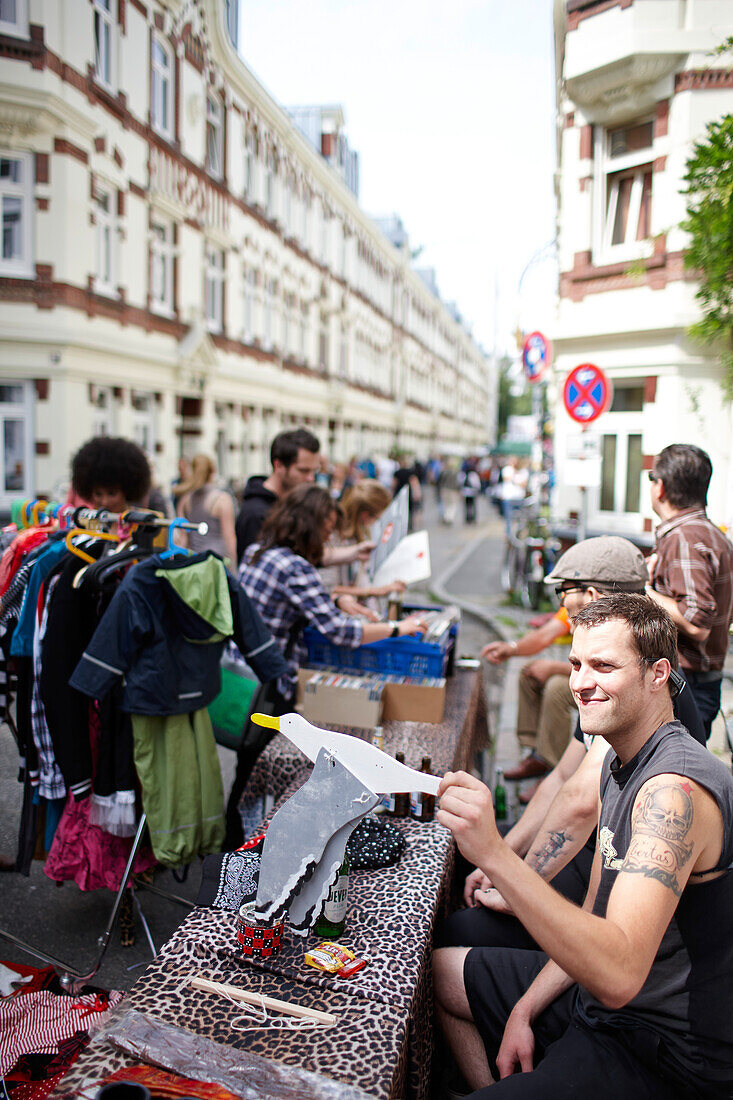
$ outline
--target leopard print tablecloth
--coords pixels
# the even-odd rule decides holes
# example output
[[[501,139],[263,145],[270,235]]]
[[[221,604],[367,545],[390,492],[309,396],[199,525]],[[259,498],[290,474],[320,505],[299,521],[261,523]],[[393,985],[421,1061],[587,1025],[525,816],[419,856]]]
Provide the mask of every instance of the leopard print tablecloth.
[[[247,968],[217,953],[222,944],[236,944],[234,914],[202,909],[188,918],[126,998],[124,1004],[159,1020],[194,1031],[211,1039],[289,1065],[319,1072],[363,1089],[369,1096],[383,1100],[402,1095],[407,1056],[408,1010],[359,996],[342,982],[323,988],[281,975]],[[242,1005],[234,1005],[221,995],[194,989],[189,981],[195,975],[337,1015],[337,1025],[326,1028],[289,1030],[266,1028],[253,1016],[242,1017]],[[133,1064],[133,1059],[106,1046],[91,1047],[80,1056],[58,1091],[65,1096],[76,1092],[92,1080],[99,1081],[120,1066]],[[236,1031],[237,1025],[253,1030]]]
[[[289,931],[282,952],[267,960],[246,960],[238,954],[233,914],[211,909],[196,908],[185,920],[129,994],[125,1004],[163,1020],[190,1028],[215,1040],[243,1047],[282,1063],[301,1066],[356,1085],[380,1100],[405,1097],[423,1100],[429,1095],[433,1038],[431,947],[434,923],[447,912],[455,852],[449,833],[436,822],[423,824],[407,819],[394,822],[406,836],[407,846],[398,865],[376,871],[356,871],[351,873],[345,944],[369,959],[368,967],[347,981],[306,968],[302,957],[316,937],[300,938]],[[469,765],[486,738],[486,705],[481,676],[464,670],[449,681],[444,721],[439,725],[416,723],[387,723],[384,728],[384,748],[389,752],[404,751],[406,763],[419,768],[423,755],[430,755],[434,773]],[[223,998],[191,990],[182,984],[193,971],[218,981],[340,1014],[339,1027],[321,1031],[255,1030],[240,1034],[231,1030],[231,1021],[237,1010]],[[278,736],[269,745],[258,776],[278,777],[278,805],[306,780],[312,765],[285,738]],[[66,1094],[76,1090],[84,1079],[100,1079],[124,1063],[123,1056],[107,1048],[86,1050],[63,1084]]]

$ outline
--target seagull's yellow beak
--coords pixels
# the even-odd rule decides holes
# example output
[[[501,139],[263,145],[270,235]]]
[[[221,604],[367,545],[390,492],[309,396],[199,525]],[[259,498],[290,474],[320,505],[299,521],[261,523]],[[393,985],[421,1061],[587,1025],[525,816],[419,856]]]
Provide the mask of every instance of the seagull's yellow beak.
[[[251,716],[251,721],[261,726],[271,728],[277,731],[280,731],[279,717],[271,716],[260,713],[253,713]]]

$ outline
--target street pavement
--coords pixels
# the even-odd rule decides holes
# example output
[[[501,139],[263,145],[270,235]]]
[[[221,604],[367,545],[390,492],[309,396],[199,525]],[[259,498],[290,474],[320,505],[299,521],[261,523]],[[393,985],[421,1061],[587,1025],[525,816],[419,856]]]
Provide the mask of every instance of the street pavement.
[[[516,639],[528,630],[535,615],[511,604],[501,589],[500,575],[503,552],[503,524],[487,500],[480,498],[476,525],[466,525],[460,520],[452,527],[440,525],[432,490],[427,487],[422,522],[430,533],[432,575],[429,581],[410,590],[409,596],[443,603],[456,602],[463,611],[457,649],[459,657],[477,658],[486,642],[498,638]],[[104,930],[110,910],[112,895],[105,891],[83,893],[71,882],[58,887],[43,875],[41,862],[35,861],[29,879],[15,874],[0,874],[0,927],[38,945],[78,970],[89,969],[96,955],[95,939]],[[518,759],[518,746],[514,735],[518,677],[523,661],[516,658],[497,668],[482,662],[488,696],[491,744],[478,763],[482,777],[492,783],[495,766],[508,767]],[[16,780],[18,760],[16,746],[6,725],[0,728],[0,854],[14,855],[20,810],[20,787]],[[140,921],[136,919],[137,942],[132,947],[121,949],[117,929],[113,932],[107,953],[94,981],[103,988],[129,989],[153,956]],[[187,912],[178,904],[140,890],[138,894],[156,949],[166,941]],[[156,885],[192,900],[197,895],[201,865],[192,866],[186,882],[179,884],[168,870],[156,872]],[[730,763],[723,719],[715,721],[710,748]],[[235,753],[219,748],[225,791],[229,789],[234,769]],[[28,963],[35,962],[24,952],[0,938],[0,958]],[[724,712],[733,715],[733,683],[725,682],[723,697]],[[510,816],[518,812],[516,783],[507,785]],[[567,647],[557,646],[544,655],[565,659]],[[729,658],[727,667],[733,676],[733,661]]]

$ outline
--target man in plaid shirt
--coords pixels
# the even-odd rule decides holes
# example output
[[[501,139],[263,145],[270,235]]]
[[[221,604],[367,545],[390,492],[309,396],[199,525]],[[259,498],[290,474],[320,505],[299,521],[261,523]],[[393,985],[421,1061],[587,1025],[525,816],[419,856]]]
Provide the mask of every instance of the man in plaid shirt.
[[[730,625],[733,618],[733,544],[708,518],[705,510],[712,467],[709,455],[694,445],[673,444],[660,451],[649,474],[652,506],[661,521],[656,532],[655,552],[649,560],[650,583],[646,592],[670,614],[678,629],[678,647],[681,671],[685,673],[709,738],[712,722],[720,708],[722,672],[728,647]]]

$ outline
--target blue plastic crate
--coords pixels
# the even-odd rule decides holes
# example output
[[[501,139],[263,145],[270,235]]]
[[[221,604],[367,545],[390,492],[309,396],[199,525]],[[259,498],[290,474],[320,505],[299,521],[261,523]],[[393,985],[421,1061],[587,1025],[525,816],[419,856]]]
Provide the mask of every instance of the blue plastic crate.
[[[420,678],[445,676],[456,639],[458,628],[456,623],[440,643],[424,643],[419,636],[407,636],[385,639],[355,648],[333,644],[323,635],[310,626],[304,629],[303,636],[308,652],[308,667],[333,667],[349,671],[378,672]],[[423,605],[419,607],[412,605],[404,611],[435,609],[431,606]]]

